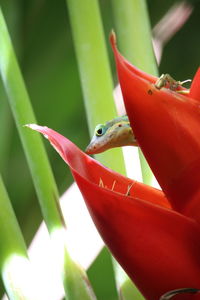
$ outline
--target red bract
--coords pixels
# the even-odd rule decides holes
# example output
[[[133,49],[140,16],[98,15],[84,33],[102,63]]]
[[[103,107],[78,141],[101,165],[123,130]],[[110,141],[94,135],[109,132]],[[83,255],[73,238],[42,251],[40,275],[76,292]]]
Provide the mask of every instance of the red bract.
[[[198,221],[200,220],[200,139],[200,71],[198,70],[191,87],[190,93],[186,96],[166,88],[158,90],[155,86],[155,80],[151,80],[147,75],[128,63],[118,51],[116,47],[115,38],[114,34],[111,34],[111,41],[116,61],[118,75],[128,115],[136,137],[139,144],[149,164],[159,183],[174,209]]]
[[[198,238],[200,235],[200,228],[198,223],[193,219],[185,216],[173,210],[163,192],[127,178],[105,167],[78,149],[74,144],[64,137],[51,129],[35,125],[28,125],[33,129],[38,131],[45,135],[54,147],[69,166],[78,185],[81,191],[94,222],[105,242],[113,254],[139,288],[146,298],[150,300],[158,300],[160,296],[169,290],[186,287],[198,288],[200,284],[200,243]],[[187,300],[191,299],[191,296],[183,296],[176,296],[176,299]],[[195,299],[200,299],[199,296],[192,296]]]

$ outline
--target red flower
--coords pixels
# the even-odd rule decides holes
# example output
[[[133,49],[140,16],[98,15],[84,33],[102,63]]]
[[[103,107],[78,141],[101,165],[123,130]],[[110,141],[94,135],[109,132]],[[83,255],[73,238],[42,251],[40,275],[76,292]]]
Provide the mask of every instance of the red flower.
[[[198,288],[200,284],[200,242],[198,238],[200,235],[200,227],[194,218],[188,217],[172,209],[170,204],[162,191],[150,187],[127,178],[103,166],[77,148],[74,144],[64,137],[51,129],[35,125],[28,125],[32,128],[44,134],[69,166],[78,185],[82,193],[95,224],[108,247],[119,262],[136,284],[146,298],[150,300],[157,300],[161,295],[170,290],[185,287]],[[191,299],[191,296],[182,296],[178,299]],[[192,299],[200,299],[196,294]]]
[[[171,203],[172,207],[176,210],[198,221],[200,220],[200,174],[199,170],[200,166],[200,107],[199,103],[200,97],[200,71],[199,69],[193,81],[190,93],[186,96],[166,88],[158,90],[155,86],[155,78],[148,75],[132,66],[121,56],[116,47],[115,42],[115,36],[111,35],[111,41],[116,61],[119,79],[128,115],[132,126],[134,121],[134,133],[141,148],[148,162],[160,185]]]

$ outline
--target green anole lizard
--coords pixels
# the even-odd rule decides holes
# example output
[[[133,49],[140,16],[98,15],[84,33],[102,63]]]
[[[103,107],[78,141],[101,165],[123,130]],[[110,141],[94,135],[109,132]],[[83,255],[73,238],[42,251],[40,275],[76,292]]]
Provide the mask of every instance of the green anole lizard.
[[[109,121],[104,124],[100,124],[96,126],[94,134],[90,143],[87,147],[85,151],[88,154],[95,154],[100,153],[112,148],[125,146],[130,145],[137,146],[137,142],[135,138],[127,116],[121,116],[123,117],[119,117],[112,119],[114,120]]]
[[[136,138],[131,127],[130,128],[130,123],[128,118],[125,114],[125,116],[117,117],[110,121],[109,121],[104,124],[100,124],[96,126],[94,134],[90,143],[87,147],[85,151],[88,154],[97,154],[105,151],[112,148],[126,146],[130,145],[133,146],[138,146]],[[164,74],[156,81],[155,86],[158,90],[164,87],[168,87],[171,90],[177,91],[176,90],[178,87],[183,85],[186,82],[191,81],[190,79],[183,81],[177,81],[172,78],[169,74]],[[188,90],[180,90],[179,93],[188,93]]]

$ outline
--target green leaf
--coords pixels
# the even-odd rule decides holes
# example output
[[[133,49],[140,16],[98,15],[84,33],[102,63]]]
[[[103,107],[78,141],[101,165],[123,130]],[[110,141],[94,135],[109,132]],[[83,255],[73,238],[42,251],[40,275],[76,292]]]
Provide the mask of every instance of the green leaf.
[[[76,299],[76,289],[78,288],[79,292],[84,300],[91,300],[95,298],[88,287],[88,282],[86,278],[85,272],[80,270],[74,262],[69,257],[65,241],[66,231],[63,216],[60,208],[57,188],[55,182],[42,141],[38,134],[30,131],[23,126],[28,123],[36,123],[36,121],[27,91],[20,71],[12,45],[2,12],[0,9],[0,50],[1,54],[0,59],[0,70],[3,81],[19,133],[28,161],[31,172],[42,210],[43,215],[52,239],[52,245],[55,255],[55,257],[58,261],[62,275],[64,286],[68,299]],[[74,289],[70,288],[72,283],[76,288]],[[72,274],[66,269],[66,267],[70,269]]]

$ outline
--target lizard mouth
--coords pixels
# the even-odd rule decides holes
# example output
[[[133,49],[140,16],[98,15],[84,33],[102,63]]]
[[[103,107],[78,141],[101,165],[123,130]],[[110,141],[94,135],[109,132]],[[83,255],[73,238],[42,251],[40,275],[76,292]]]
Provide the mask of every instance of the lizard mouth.
[[[85,153],[90,155],[93,154],[97,154],[102,152],[108,149],[109,149],[109,147],[107,142],[108,141],[104,139],[103,142],[101,138],[100,137],[98,141],[91,141],[91,143],[86,147],[85,152]]]

